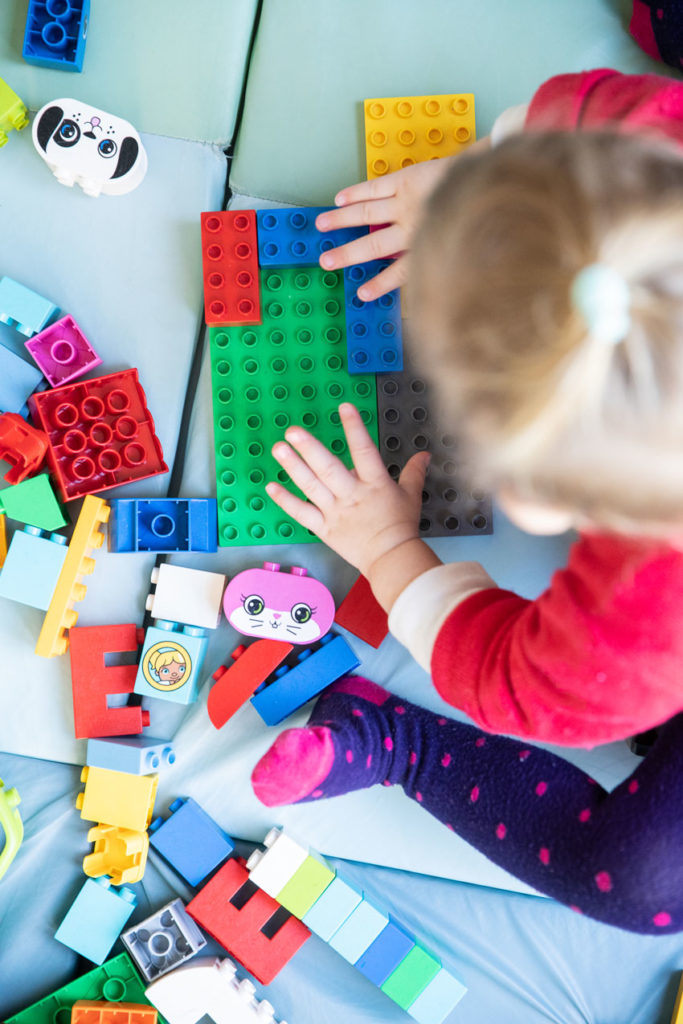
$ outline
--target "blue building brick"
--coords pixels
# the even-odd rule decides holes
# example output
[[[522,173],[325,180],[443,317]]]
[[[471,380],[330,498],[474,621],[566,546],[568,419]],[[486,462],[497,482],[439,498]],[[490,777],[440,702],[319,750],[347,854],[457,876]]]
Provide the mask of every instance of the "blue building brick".
[[[118,888],[113,887],[109,878],[103,877],[86,881],[55,934],[57,940],[97,964],[102,964],[136,906],[136,896],[132,889],[125,886]]]
[[[329,232],[319,232],[315,226],[315,218],[330,207],[286,207],[288,208],[265,209],[257,211],[257,228],[259,263],[261,267],[278,267],[316,265],[323,252],[351,241],[367,233],[367,228],[344,228]]]
[[[118,499],[111,501],[111,512],[108,527],[109,550],[115,552],[181,552],[190,551],[213,552],[217,551],[217,503],[215,498],[205,499],[160,498],[156,499]]]
[[[381,986],[414,946],[416,942],[400,928],[390,921],[382,931],[371,944],[361,955],[354,966],[377,986]]]
[[[44,534],[41,530],[27,525],[23,530],[16,530],[12,538],[5,561],[0,572],[0,596],[44,611],[48,609],[60,573],[65,560],[68,548],[66,536],[59,534]]]
[[[90,0],[29,0],[22,55],[26,61],[35,65],[68,71],[81,72],[83,65],[90,8]]]
[[[189,704],[197,699],[201,669],[208,644],[207,631],[201,628],[161,619],[155,619],[154,624],[147,629],[133,692],[181,704]]]
[[[89,739],[85,765],[133,774],[141,775],[156,772],[175,763],[176,757],[170,741],[152,737],[140,736],[123,736],[104,739]]]
[[[45,327],[54,314],[59,311],[57,306],[27,287],[6,276],[0,279],[0,321],[14,327],[23,335],[28,338],[40,331]]]
[[[399,291],[395,290],[371,302],[364,302],[357,297],[356,290],[366,280],[374,276],[389,265],[389,261],[378,260],[344,269],[348,364],[348,373],[356,373],[400,371],[403,367],[402,328]]]
[[[151,845],[170,865],[180,875],[192,886],[199,886],[210,873],[232,854],[234,842],[192,798],[178,798],[169,807],[169,817],[165,820],[157,817],[149,827]]]

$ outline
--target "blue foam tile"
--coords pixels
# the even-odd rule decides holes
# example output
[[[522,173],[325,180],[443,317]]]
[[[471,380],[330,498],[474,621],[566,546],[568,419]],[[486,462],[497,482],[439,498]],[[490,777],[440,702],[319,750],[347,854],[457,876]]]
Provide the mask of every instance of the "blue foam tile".
[[[399,290],[394,290],[372,302],[364,302],[357,297],[356,290],[366,280],[374,276],[387,266],[390,261],[378,260],[344,269],[344,285],[346,314],[348,369],[350,374],[373,372],[378,373],[403,370],[402,327]]]
[[[60,573],[65,560],[68,548],[66,536],[58,534],[42,535],[39,529],[29,526],[14,532],[0,575],[0,596],[44,611],[48,609]]]
[[[415,940],[396,925],[390,921],[368,948],[359,957],[354,966],[379,988],[415,945]]]
[[[168,819],[157,818],[150,825],[150,844],[191,886],[198,886],[220,864],[230,856],[234,848],[234,842],[192,798],[179,798],[170,805]]]
[[[288,207],[284,208],[270,208],[257,211],[257,226],[259,265],[263,267],[278,267],[316,265],[322,252],[346,243],[367,233],[367,228],[344,228],[329,232],[319,232],[315,226],[315,218],[330,207]]]
[[[355,964],[358,959],[389,923],[389,919],[363,898],[361,902],[329,940],[329,945],[349,962]]]
[[[114,888],[109,878],[103,877],[86,881],[55,934],[57,940],[97,964],[102,964],[135,908],[136,898],[133,890],[125,886]]]
[[[81,72],[83,65],[91,0],[29,0],[22,56],[28,63],[59,70]]]
[[[443,967],[406,1011],[419,1024],[441,1024],[460,1001],[467,991],[467,987]]]
[[[342,879],[337,876],[319,897],[302,919],[308,928],[327,943],[331,938],[361,902],[362,894],[358,892]]]

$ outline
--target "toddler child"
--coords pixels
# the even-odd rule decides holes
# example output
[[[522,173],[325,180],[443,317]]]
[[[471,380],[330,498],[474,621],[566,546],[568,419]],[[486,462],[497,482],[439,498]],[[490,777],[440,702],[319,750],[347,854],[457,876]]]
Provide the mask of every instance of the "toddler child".
[[[409,460],[397,484],[391,480],[355,409],[345,404],[339,409],[354,465],[352,473],[301,427],[291,427],[272,452],[309,500],[304,502],[276,483],[267,492],[281,507],[366,575],[397,636],[430,673],[439,692],[486,730],[572,745],[606,742],[658,724],[683,710],[680,670],[683,636],[683,160],[669,140],[681,136],[683,86],[661,78],[600,71],[550,80],[526,109],[509,112],[493,130],[493,149],[414,168],[343,191],[337,199],[340,209],[319,218],[319,228],[388,221],[389,227],[320,257],[325,267],[337,267],[411,247],[411,252],[358,291],[367,300],[400,283],[410,260],[414,357],[435,386],[441,412],[509,516],[531,532],[579,529],[568,565],[535,602],[500,589],[477,562],[444,565],[418,535],[420,499],[428,460],[422,452]],[[547,752],[427,712],[358,677],[344,680],[319,700],[307,729],[285,731],[253,772],[254,791],[268,805],[329,796],[381,782],[398,785],[451,828],[538,889],[605,921],[646,933],[683,929],[683,863],[680,857],[683,715],[664,727],[652,752],[632,777],[610,795],[569,764]],[[495,144],[522,122],[527,130]]]

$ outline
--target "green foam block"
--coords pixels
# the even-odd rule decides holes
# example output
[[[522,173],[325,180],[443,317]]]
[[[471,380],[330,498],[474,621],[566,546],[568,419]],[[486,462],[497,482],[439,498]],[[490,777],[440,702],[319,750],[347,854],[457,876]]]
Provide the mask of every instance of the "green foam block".
[[[407,1009],[417,998],[441,969],[441,963],[416,944],[381,986],[381,990],[403,1009]]]
[[[67,521],[51,487],[48,474],[41,474],[0,490],[0,510],[10,518],[46,531],[54,531],[65,525]]]

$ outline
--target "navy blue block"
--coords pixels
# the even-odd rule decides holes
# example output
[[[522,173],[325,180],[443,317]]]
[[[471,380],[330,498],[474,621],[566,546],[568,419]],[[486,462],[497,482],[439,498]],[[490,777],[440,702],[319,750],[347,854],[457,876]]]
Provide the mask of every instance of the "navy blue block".
[[[390,261],[378,260],[344,269],[344,282],[346,313],[348,364],[349,373],[386,372],[403,370],[402,328],[399,290],[395,290],[371,302],[363,302],[356,295],[357,288],[389,265]]]
[[[211,552],[217,551],[217,499],[200,499],[160,498],[156,499],[119,499],[111,501],[111,513],[108,527],[109,549],[114,552],[130,552],[134,551],[165,552],[194,551]]]
[[[390,921],[389,923],[365,951],[356,962],[354,966],[378,987],[382,985],[415,944],[414,939]]]
[[[22,55],[26,61],[35,65],[68,71],[81,72],[83,65],[90,9],[90,0],[29,0]]]
[[[345,244],[368,232],[365,227],[339,229],[332,232],[320,233],[315,226],[315,218],[330,207],[287,207],[282,208],[257,210],[257,227],[259,266],[278,267],[316,265],[321,254],[329,249]]]

